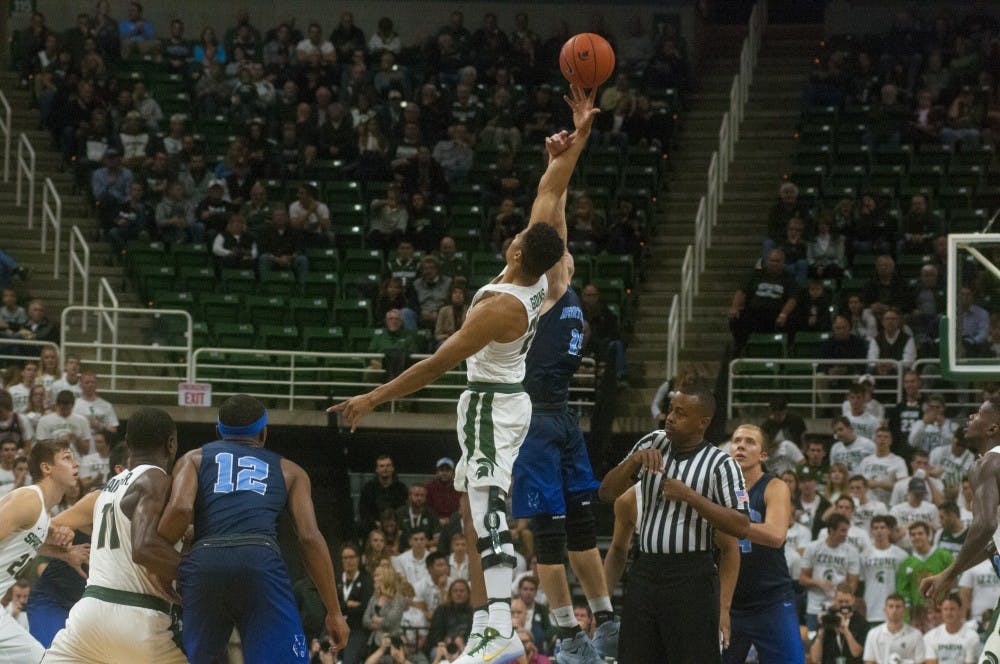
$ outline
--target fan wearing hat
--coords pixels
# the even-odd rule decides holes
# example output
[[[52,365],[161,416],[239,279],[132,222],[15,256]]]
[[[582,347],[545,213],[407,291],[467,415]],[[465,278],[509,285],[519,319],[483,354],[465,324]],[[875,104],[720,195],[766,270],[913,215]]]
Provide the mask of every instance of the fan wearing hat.
[[[446,525],[452,514],[458,511],[460,494],[454,487],[454,461],[448,457],[443,457],[437,460],[434,479],[426,485],[427,498],[427,506],[438,515],[440,525]]]
[[[797,472],[797,477],[799,485],[799,504],[802,509],[798,518],[799,522],[810,530],[813,538],[817,537],[823,525],[822,515],[831,508],[831,503],[818,492],[818,482],[820,474],[819,469],[808,466],[800,466]]]
[[[898,524],[897,535],[901,538],[905,538],[910,525],[919,522],[926,523],[931,531],[928,535],[932,536],[939,526],[939,513],[937,507],[931,502],[927,500],[928,494],[927,486],[922,477],[915,476],[908,481],[906,501],[893,506],[890,511],[890,515],[896,518]],[[902,540],[897,543],[904,548],[909,548],[908,542]]]

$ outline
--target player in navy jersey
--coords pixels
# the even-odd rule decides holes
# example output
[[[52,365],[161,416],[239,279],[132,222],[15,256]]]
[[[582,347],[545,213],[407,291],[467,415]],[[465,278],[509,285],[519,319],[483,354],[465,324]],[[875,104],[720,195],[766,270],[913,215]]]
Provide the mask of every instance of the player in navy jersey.
[[[530,427],[513,468],[512,510],[514,518],[530,518],[538,562],[538,574],[561,639],[559,662],[603,662],[602,656],[616,656],[618,632],[596,543],[596,523],[590,502],[600,483],[595,479],[576,414],[568,408],[570,381],[581,363],[584,325],[580,299],[570,285],[573,272],[573,257],[568,253],[546,273],[548,288],[532,345],[526,359],[526,373],[523,385],[531,400],[532,412]],[[574,614],[564,563],[568,549],[571,566],[579,579],[598,624],[593,642],[580,628]],[[570,138],[573,142],[586,141],[593,115],[592,100],[579,95],[573,108],[576,131]],[[566,242],[565,190],[550,222]],[[556,141],[545,142],[551,159],[564,147]]]
[[[795,596],[784,553],[784,545],[792,507],[789,487],[782,480],[764,471],[761,464],[766,460],[763,431],[755,425],[740,425],[733,434],[730,452],[741,468],[748,488],[751,522],[745,539],[740,540],[741,559],[740,570],[730,609],[731,634],[729,647],[724,654],[724,664],[744,663],[751,645],[756,647],[761,664],[776,662],[803,662],[805,658],[795,607]]]
[[[300,466],[263,447],[267,436],[267,411],[261,402],[247,395],[232,396],[220,407],[217,429],[220,439],[185,454],[176,465],[170,499],[160,522],[159,532],[168,542],[180,541],[193,519],[194,537],[191,551],[180,562],[178,588],[183,600],[185,653],[194,664],[224,660],[233,626],[239,631],[246,664],[308,663],[309,653],[287,572],[276,538],[276,520],[286,507],[291,514],[308,574],[315,583],[327,611],[326,624],[334,648],[345,647],[350,632],[340,609],[329,550],[316,524],[309,478]]]
[[[82,598],[87,580],[84,570],[76,568],[64,560],[52,559],[32,587],[28,603],[25,609],[28,615],[29,631],[45,648],[49,648],[55,635],[65,626],[68,615],[74,604]],[[128,449],[124,441],[113,448],[109,456],[109,479],[126,469],[128,462]],[[91,537],[88,533],[75,530],[73,544],[74,551],[89,553]]]

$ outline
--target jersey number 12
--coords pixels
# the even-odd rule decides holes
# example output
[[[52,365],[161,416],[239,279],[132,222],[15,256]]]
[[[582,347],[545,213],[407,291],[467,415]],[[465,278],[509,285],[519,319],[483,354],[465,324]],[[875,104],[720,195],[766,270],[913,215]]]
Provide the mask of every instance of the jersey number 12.
[[[215,455],[215,461],[218,469],[217,480],[214,486],[214,493],[220,493],[227,494],[236,491],[252,491],[261,495],[266,494],[267,484],[261,480],[266,480],[269,474],[269,463],[252,456],[242,456],[237,459],[237,464],[240,469],[236,476],[234,484],[233,471],[233,455],[228,452],[221,452]]]

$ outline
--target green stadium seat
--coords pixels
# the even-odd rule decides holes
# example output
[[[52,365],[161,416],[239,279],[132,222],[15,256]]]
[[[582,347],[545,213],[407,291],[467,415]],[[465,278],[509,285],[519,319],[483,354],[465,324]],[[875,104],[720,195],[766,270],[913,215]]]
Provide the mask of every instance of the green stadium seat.
[[[237,269],[227,268],[221,270],[221,280],[225,292],[244,294],[252,294],[257,290],[258,286],[253,271],[248,269]]]
[[[161,265],[172,264],[167,254],[165,244],[161,242],[129,242],[126,246],[124,256],[124,264],[131,271],[135,271],[138,267],[143,266]]]
[[[481,232],[484,228],[484,210],[481,205],[453,205],[449,216],[450,222],[450,228],[458,230],[463,230],[472,229]]]
[[[595,273],[593,258],[589,255],[583,254],[573,255],[574,263],[574,274],[573,278],[574,284],[579,280],[581,287],[591,281]]]
[[[884,165],[900,165],[907,169],[909,168],[912,157],[912,147],[908,145],[902,145],[897,147],[883,146],[879,147],[873,156],[873,164]]]
[[[329,327],[307,326],[303,328],[303,340],[306,350],[314,352],[330,352],[332,353],[343,352],[347,344],[344,332],[342,327]]]
[[[304,297],[312,298],[317,297],[335,299],[339,296],[341,291],[340,284],[340,278],[336,272],[310,272],[303,278],[302,293]]]
[[[177,244],[172,247],[172,253],[174,264],[179,271],[189,267],[197,268],[211,266],[211,256],[207,245],[203,243],[196,243],[194,244]]]
[[[381,273],[384,266],[382,254],[379,250],[349,249],[345,253],[342,263],[343,273]]]
[[[902,184],[902,180],[905,173],[903,166],[898,165],[876,165],[871,167],[866,183],[866,187],[872,189],[881,190],[888,189],[892,191],[894,195],[898,192]]]
[[[660,185],[659,178],[659,172],[655,167],[649,166],[626,166],[623,173],[622,186],[626,188],[647,188],[653,191],[657,191]]]
[[[826,178],[826,167],[818,165],[802,166],[796,166],[792,167],[788,180],[801,188],[806,187],[814,187],[818,188],[822,186]]]
[[[298,286],[293,272],[286,270],[273,270],[263,274],[259,284],[260,292],[265,295],[281,297],[286,299],[291,297],[298,292]]]
[[[939,166],[946,171],[949,167],[951,162],[953,151],[949,145],[939,144],[927,143],[920,146],[919,150],[914,156],[914,164],[921,167]]]
[[[868,131],[868,125],[861,123],[847,122],[838,124],[836,128],[837,143],[842,148],[845,146],[857,146],[862,144],[865,135]]]
[[[202,310],[202,318],[210,324],[225,323],[234,324],[239,322],[243,308],[241,296],[233,293],[211,294],[206,293],[200,296],[200,303]]]
[[[471,259],[471,270],[474,275],[490,275],[490,278],[497,276],[503,270],[506,265],[506,260],[503,254],[495,252],[477,252],[472,254]]]
[[[189,291],[181,291],[168,290],[154,293],[150,299],[153,306],[160,309],[179,309],[191,312],[197,311],[198,301],[197,294]]]
[[[208,347],[212,344],[212,340],[208,324],[203,321],[192,321],[192,346],[194,349]]]
[[[829,181],[829,189],[832,191],[847,189],[851,189],[857,191],[863,187],[867,173],[867,169],[861,165],[851,165],[849,166],[836,166],[832,169]]]
[[[588,150],[588,154],[586,158],[586,168],[600,168],[612,166],[617,170],[622,164],[622,152],[620,148],[612,146],[607,146],[591,145]],[[626,163],[637,163],[630,160]]]
[[[456,184],[451,187],[448,198],[449,201],[452,206],[481,206],[483,203],[483,196],[484,194],[482,186],[478,184]]]
[[[971,206],[972,188],[967,186],[942,186],[938,192],[937,200],[937,204],[946,210],[961,209],[966,209]]]
[[[608,188],[611,191],[617,191],[621,185],[622,179],[622,174],[618,166],[604,166],[588,169],[585,175],[586,184],[588,187],[595,186]]]
[[[984,169],[988,169],[994,157],[994,151],[991,145],[983,145],[977,149],[963,147],[962,151],[954,155],[951,162],[952,167],[959,167],[977,165]]]
[[[795,336],[794,343],[791,350],[791,357],[798,359],[807,359],[820,357],[820,348],[823,342],[831,337],[829,332],[798,332]]]
[[[838,109],[834,106],[810,106],[805,109],[802,114],[804,124],[810,124],[814,125],[821,124],[827,124],[831,125],[836,123],[838,118]]]
[[[204,267],[187,267],[179,269],[179,285],[182,289],[194,292],[203,293],[211,293],[215,291],[217,284],[216,276],[214,270],[210,267],[206,266]]]
[[[609,305],[614,304],[621,308],[625,308],[628,295],[628,291],[624,280],[619,278],[595,278],[590,282],[599,289],[602,301]]]
[[[359,249],[365,248],[366,225],[362,224],[345,225],[337,224],[334,218],[334,224],[332,228],[336,239],[336,245],[341,248],[346,250]]]
[[[598,278],[605,279],[612,279],[617,278],[622,280],[626,286],[630,287],[635,284],[634,261],[632,255],[599,255],[593,258],[594,275]]]
[[[752,400],[766,403],[770,401],[772,392],[781,386],[781,382],[778,376],[777,364],[773,362],[752,362],[742,361],[733,366],[732,386],[734,392],[746,394],[741,400]]]
[[[460,229],[454,228],[451,235],[455,242],[458,251],[470,254],[479,251],[489,243],[484,239],[482,229]]]
[[[836,166],[860,166],[866,171],[872,164],[870,148],[866,145],[838,145],[837,152],[834,161]]]
[[[948,186],[955,186],[966,187],[974,189],[980,186],[983,182],[984,168],[977,164],[971,165],[963,165],[951,167],[946,177],[946,182]]]
[[[638,166],[653,166],[659,171],[663,171],[666,164],[666,155],[661,149],[652,146],[648,147],[633,146],[628,148],[626,155],[626,163]],[[617,151],[616,147],[611,149]]]
[[[819,166],[828,169],[832,164],[833,150],[830,144],[825,145],[805,146],[799,146],[794,159],[795,166],[805,168],[815,166]]]
[[[798,133],[799,144],[802,146],[813,146],[834,143],[836,139],[834,127],[831,123],[807,123],[802,126]]]
[[[331,314],[329,300],[323,296],[315,298],[291,298],[290,305],[291,319],[296,325],[317,327],[330,324]]]
[[[902,254],[897,257],[896,266],[897,270],[902,277],[907,279],[919,277],[920,271],[924,264],[924,256],[912,254]]]
[[[973,208],[975,209],[956,210],[951,213],[949,227],[952,232],[961,233],[981,232],[989,218],[989,212],[987,208]]]
[[[145,265],[147,266],[138,266],[136,276],[139,286],[139,291],[144,299],[148,299],[153,293],[166,291],[176,287],[177,283],[176,271],[172,266],[166,265]]]
[[[1000,199],[1000,186],[985,186],[979,188],[976,192],[973,199],[973,207],[982,208],[996,209],[997,203]]]
[[[345,272],[341,280],[342,286],[342,291],[345,297],[367,298],[376,296],[379,290],[381,279],[380,274],[374,273],[357,273]]]
[[[907,177],[907,186],[911,187],[922,188],[926,187],[936,192],[941,185],[944,173],[944,167],[940,165],[929,165],[927,166],[915,166],[911,167]]]
[[[223,348],[243,349],[255,347],[256,337],[254,326],[248,323],[221,323],[216,323],[211,326],[212,332],[217,344]]]
[[[308,259],[310,272],[328,272],[339,273],[340,267],[340,260],[338,251],[333,248],[315,248],[305,250],[305,255]]]
[[[370,326],[372,318],[371,303],[368,299],[347,299],[335,303],[334,308],[334,319],[337,325],[350,329]]]
[[[749,358],[782,358],[786,357],[787,351],[787,335],[780,333],[771,333],[767,334],[751,334],[747,342],[743,355]]]
[[[210,351],[198,353],[195,375],[195,382],[206,382],[212,385],[215,391],[231,391],[231,387],[227,384],[229,359],[228,354],[218,351]]]
[[[366,352],[369,347],[371,340],[375,335],[375,329],[365,326],[357,326],[351,327],[348,333],[347,350],[349,352],[362,353]]]
[[[249,295],[244,298],[244,310],[247,314],[247,321],[258,327],[264,324],[273,324],[280,325],[289,322],[289,316],[285,305],[286,301],[283,297],[262,295]]]
[[[348,180],[336,180],[325,182],[323,188],[325,198],[329,204],[360,204],[362,201],[362,189],[361,185],[358,181]],[[335,170],[334,176],[342,170],[342,164],[339,162],[333,162]]]
[[[302,346],[297,326],[292,325],[262,325],[258,327],[258,336],[261,348],[276,350],[300,350]]]

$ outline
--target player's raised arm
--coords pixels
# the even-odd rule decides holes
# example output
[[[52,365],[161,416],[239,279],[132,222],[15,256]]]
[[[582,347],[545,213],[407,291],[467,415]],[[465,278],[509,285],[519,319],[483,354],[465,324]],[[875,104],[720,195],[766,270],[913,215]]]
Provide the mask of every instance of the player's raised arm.
[[[465,322],[459,330],[445,341],[432,356],[414,364],[394,379],[370,392],[352,398],[328,408],[326,412],[342,412],[352,431],[356,429],[358,422],[369,412],[383,403],[404,397],[426,386],[495,339],[503,340],[502,335],[511,330],[523,331],[527,326],[527,315],[523,306],[515,298],[495,296],[498,301],[488,306],[472,307]],[[517,338],[523,332],[517,332],[509,341]]]
[[[286,480],[288,495],[288,507],[301,549],[306,571],[316,586],[327,612],[326,625],[336,650],[342,650],[347,644],[349,630],[340,607],[333,568],[328,546],[316,523],[314,504],[311,495],[311,483],[308,476],[302,468],[290,461],[283,459],[281,463]]]
[[[536,197],[530,214],[529,225],[539,222],[551,223],[565,242],[567,234],[564,211],[566,191],[580,155],[586,144],[594,118],[600,110],[594,108],[596,88],[592,89],[589,95],[577,86],[571,86],[571,97],[563,97],[572,109],[575,130],[572,135],[562,132],[546,139],[546,146],[549,156],[549,162],[546,170],[540,180]]]
[[[169,475],[153,471],[142,474],[123,500],[123,509],[132,522],[131,534],[132,554],[133,562],[141,565],[162,579],[174,579],[176,575],[181,556],[171,544],[177,540],[168,541],[159,535],[157,530],[171,487],[171,479]],[[130,517],[128,513],[129,502],[135,506]]]
[[[162,538],[171,543],[175,543],[181,540],[192,521],[198,485],[198,470],[201,460],[201,449],[186,453],[177,463],[173,471],[173,481],[169,500],[158,525],[157,531]]]
[[[51,527],[67,527],[73,530],[78,530],[89,533],[92,529],[94,505],[101,492],[100,490],[94,490],[84,496],[68,509],[55,516],[51,523]]]

